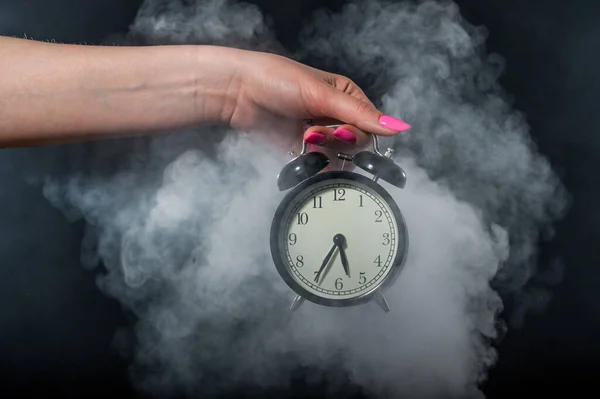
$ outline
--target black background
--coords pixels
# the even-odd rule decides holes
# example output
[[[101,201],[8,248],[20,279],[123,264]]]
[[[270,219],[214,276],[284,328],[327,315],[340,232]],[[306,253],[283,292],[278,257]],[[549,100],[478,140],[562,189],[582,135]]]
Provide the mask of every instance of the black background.
[[[557,236],[544,250],[548,253],[560,253],[566,267],[563,282],[553,290],[553,299],[541,315],[529,315],[523,329],[510,331],[500,347],[500,359],[485,387],[490,398],[529,393],[548,394],[563,390],[572,394],[600,386],[598,359],[600,354],[598,312],[600,301],[600,248],[597,228],[600,217],[595,205],[600,203],[599,177],[600,165],[600,111],[600,3],[594,0],[465,0],[458,2],[465,17],[472,23],[485,25],[489,31],[488,49],[505,57],[508,65],[500,83],[515,96],[515,106],[526,113],[536,142],[559,172],[573,197],[571,210],[559,227]],[[94,282],[94,273],[82,269],[79,262],[82,225],[68,223],[61,213],[49,205],[38,188],[25,184],[19,168],[46,156],[51,149],[0,151],[0,394],[10,394],[17,389],[23,394],[104,394],[135,395],[127,381],[126,364],[112,348],[115,329],[128,323],[118,304],[100,293]],[[142,0],[0,0],[0,33],[69,42],[97,43],[112,34],[126,31]],[[298,32],[310,11],[323,6],[339,8],[343,0],[255,0],[272,19],[280,41],[292,50]]]

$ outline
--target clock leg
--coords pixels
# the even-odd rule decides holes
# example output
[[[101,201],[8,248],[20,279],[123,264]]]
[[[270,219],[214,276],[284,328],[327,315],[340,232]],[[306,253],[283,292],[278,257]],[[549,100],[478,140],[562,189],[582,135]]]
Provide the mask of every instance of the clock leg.
[[[387,301],[381,292],[377,292],[374,297],[374,298],[376,302],[383,310],[386,313],[390,311],[390,309],[389,305]]]
[[[297,295],[294,299],[290,307],[291,310],[294,311],[296,310],[304,303],[305,299],[299,295]]]

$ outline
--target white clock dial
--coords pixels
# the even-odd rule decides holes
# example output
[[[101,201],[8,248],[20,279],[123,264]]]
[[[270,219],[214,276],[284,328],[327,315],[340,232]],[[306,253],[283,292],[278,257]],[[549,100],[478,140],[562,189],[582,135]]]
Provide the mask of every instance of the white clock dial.
[[[399,228],[397,219],[389,204],[378,192],[362,182],[349,179],[335,178],[320,181],[310,185],[302,190],[289,202],[280,222],[279,233],[279,251],[285,266],[292,279],[301,287],[313,295],[331,300],[351,299],[367,295],[380,286],[393,269],[399,246]],[[326,258],[331,251],[331,257],[326,263]]]

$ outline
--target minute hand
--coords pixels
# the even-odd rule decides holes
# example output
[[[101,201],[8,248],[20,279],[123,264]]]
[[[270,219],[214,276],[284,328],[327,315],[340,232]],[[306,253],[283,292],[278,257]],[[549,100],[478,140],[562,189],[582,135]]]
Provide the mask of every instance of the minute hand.
[[[319,282],[319,279],[323,270],[324,270],[332,256],[335,250],[338,245],[334,243],[324,260],[314,279],[315,282]]]

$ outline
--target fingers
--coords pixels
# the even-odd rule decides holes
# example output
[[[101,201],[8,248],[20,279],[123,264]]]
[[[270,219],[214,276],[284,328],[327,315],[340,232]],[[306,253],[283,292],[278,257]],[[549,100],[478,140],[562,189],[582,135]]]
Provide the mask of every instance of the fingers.
[[[384,114],[375,107],[360,88],[349,79],[335,74],[333,84],[328,85],[327,95],[319,105],[325,117],[336,119],[346,124],[355,126],[363,131],[376,134],[385,135],[394,135],[412,128],[409,124],[397,118]]]
[[[307,129],[304,134],[304,139],[306,143],[330,148],[337,148],[346,146],[359,147],[364,147],[369,141],[369,137],[365,132],[353,125],[344,124],[335,128],[328,127],[321,125],[312,126]]]
[[[339,152],[354,154],[358,147],[363,145],[368,142],[366,134],[355,127],[346,125],[335,128],[328,127],[321,125],[308,127],[304,134],[304,140],[308,145],[308,152],[318,151],[326,155],[331,162],[322,172],[337,168],[338,163],[335,161]],[[343,140],[339,138],[340,132],[342,128],[346,129],[356,135],[348,140]],[[354,166],[347,164],[345,170],[352,170]]]

